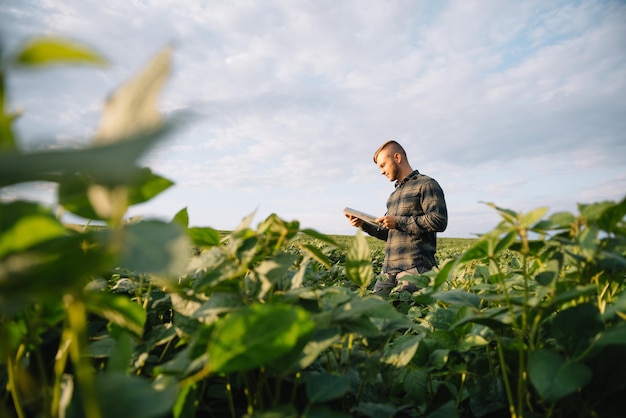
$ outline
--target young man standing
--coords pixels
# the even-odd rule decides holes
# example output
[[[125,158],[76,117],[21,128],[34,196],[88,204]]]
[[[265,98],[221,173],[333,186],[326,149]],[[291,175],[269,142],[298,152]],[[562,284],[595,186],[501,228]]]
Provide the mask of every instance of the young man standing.
[[[399,279],[405,275],[423,273],[438,265],[435,258],[436,246],[436,233],[446,230],[448,220],[446,203],[442,188],[435,180],[412,169],[404,149],[397,141],[386,141],[374,154],[374,161],[381,173],[391,181],[395,181],[395,189],[387,199],[387,213],[375,220],[382,228],[377,228],[353,216],[346,215],[353,226],[361,228],[370,235],[386,241],[384,262],[381,270],[386,280],[377,280],[373,293],[386,295],[395,287],[400,285],[400,290],[405,290],[411,293],[419,289],[413,284]]]

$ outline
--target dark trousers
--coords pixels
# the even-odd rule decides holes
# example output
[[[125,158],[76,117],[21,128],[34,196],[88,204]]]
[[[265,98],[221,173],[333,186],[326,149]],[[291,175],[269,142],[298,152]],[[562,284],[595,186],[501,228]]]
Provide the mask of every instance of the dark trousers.
[[[385,296],[390,294],[391,290],[398,286],[398,281],[404,276],[414,274],[421,274],[431,269],[425,267],[419,266],[393,274],[386,274],[386,278],[382,280],[377,280],[373,290],[373,294]],[[399,291],[407,291],[411,294],[419,289],[414,283],[408,283],[399,288]]]

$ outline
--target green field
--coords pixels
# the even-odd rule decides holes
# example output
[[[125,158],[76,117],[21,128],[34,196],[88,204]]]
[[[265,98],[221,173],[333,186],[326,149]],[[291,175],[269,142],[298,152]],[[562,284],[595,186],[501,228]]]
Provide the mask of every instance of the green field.
[[[324,416],[387,417],[608,416],[621,412],[626,372],[623,358],[626,341],[624,226],[625,202],[588,205],[580,215],[563,214],[544,220],[538,213],[505,215],[505,222],[478,239],[440,239],[437,256],[441,267],[426,274],[406,277],[422,289],[412,294],[394,291],[386,298],[370,295],[382,262],[385,243],[359,233],[352,236],[325,236],[273,215],[253,229],[245,222],[233,232],[187,227],[184,209],[170,223],[154,221],[128,223],[115,227],[64,227],[47,208],[32,202],[2,202],[3,214],[10,215],[2,230],[1,322],[0,409],[4,416],[26,417],[31,415],[109,417],[130,414],[139,417],[257,416],[261,417]],[[30,232],[29,243],[13,239],[25,227]],[[525,240],[531,230],[543,239]],[[18,259],[37,261],[12,267]]]
[[[0,121],[0,188],[39,181],[56,183],[59,207],[102,227],[64,225],[56,208],[38,201],[0,200],[0,418],[49,417],[144,418],[248,417],[253,418],[428,417],[494,418],[499,417],[623,417],[626,382],[626,201],[579,204],[577,213],[560,212],[547,216],[545,207],[524,213],[492,206],[502,221],[477,239],[440,238],[437,256],[440,266],[424,274],[404,277],[420,288],[412,294],[395,289],[386,298],[370,294],[384,259],[383,243],[356,231],[354,236],[325,236],[273,214],[253,227],[251,215],[232,231],[221,232],[209,227],[191,227],[186,207],[167,220],[125,221],[130,207],[149,201],[174,183],[137,164],[141,156],[173,127],[165,122],[149,129],[135,119],[107,127],[113,139],[104,146],[21,153],[12,124],[16,117],[2,107]],[[22,65],[36,66],[51,60],[95,59],[88,52],[57,40],[32,45],[22,55]],[[143,73],[145,85],[162,85],[162,64]],[[131,103],[143,103],[145,91],[121,89]],[[0,96],[5,104],[4,84]]]

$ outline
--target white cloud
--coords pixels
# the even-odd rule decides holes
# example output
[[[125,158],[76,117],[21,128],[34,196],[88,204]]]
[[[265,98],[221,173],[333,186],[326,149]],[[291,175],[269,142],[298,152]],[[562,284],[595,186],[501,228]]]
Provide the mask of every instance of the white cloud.
[[[22,142],[36,148],[38,143],[85,142],[97,125],[98,113],[105,96],[142,66],[155,52],[168,42],[175,42],[174,71],[161,100],[165,111],[192,111],[191,123],[145,158],[155,171],[176,181],[179,189],[167,195],[202,206],[201,191],[246,205],[237,192],[250,199],[248,213],[258,205],[301,218],[302,224],[346,231],[346,222],[333,214],[351,203],[378,212],[393,186],[380,177],[371,160],[373,151],[385,140],[393,138],[405,144],[413,167],[440,180],[451,203],[451,231],[459,236],[490,228],[479,221],[492,219],[478,201],[490,201],[525,211],[533,205],[564,207],[587,196],[619,199],[625,187],[611,189],[604,179],[615,179],[619,185],[626,154],[626,54],[624,50],[626,6],[621,2],[585,1],[470,2],[457,0],[443,2],[311,1],[200,1],[146,0],[98,2],[94,0],[14,0],[2,3],[3,36],[7,49],[15,48],[20,38],[40,34],[60,34],[85,41],[112,60],[109,69],[57,69],[36,73],[8,75],[12,103],[27,109],[18,127]],[[160,199],[141,208],[168,211],[175,205]],[[234,224],[210,224],[226,230]],[[217,218],[232,222],[233,215]]]

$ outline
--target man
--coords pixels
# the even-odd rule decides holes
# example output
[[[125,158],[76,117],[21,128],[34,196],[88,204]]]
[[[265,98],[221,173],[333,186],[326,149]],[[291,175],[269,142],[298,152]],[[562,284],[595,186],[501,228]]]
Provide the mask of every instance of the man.
[[[356,217],[346,214],[351,224],[362,229],[370,235],[386,241],[384,262],[382,272],[386,280],[377,280],[373,293],[386,295],[395,287],[400,285],[399,289],[412,293],[418,289],[416,285],[397,279],[410,274],[424,273],[438,264],[435,258],[436,246],[436,233],[446,230],[448,220],[446,203],[442,188],[435,180],[412,169],[404,149],[398,142],[392,140],[386,142],[378,148],[373,158],[381,173],[391,181],[395,181],[395,189],[387,199],[387,213],[375,220],[382,228],[377,228]]]

